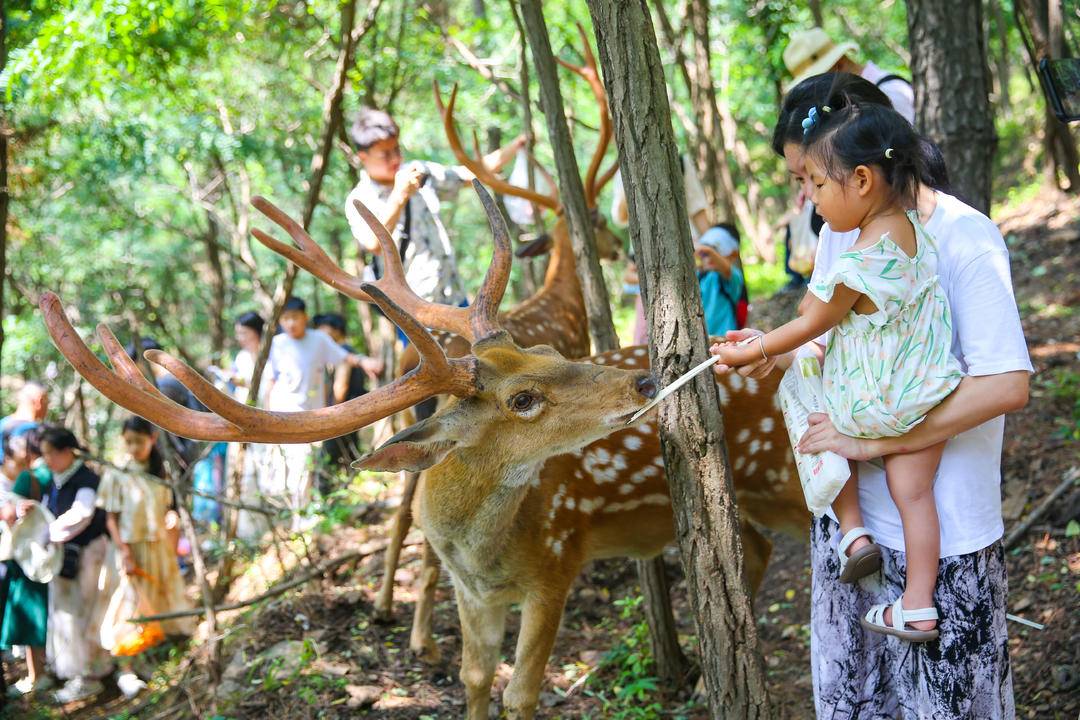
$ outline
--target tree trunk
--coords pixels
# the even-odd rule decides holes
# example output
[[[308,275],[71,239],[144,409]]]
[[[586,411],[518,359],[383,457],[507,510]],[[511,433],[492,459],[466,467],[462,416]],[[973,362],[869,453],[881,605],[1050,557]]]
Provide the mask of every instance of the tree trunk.
[[[0,117],[0,358],[2,358],[2,351],[4,340],[3,319],[5,315],[4,295],[6,276],[7,235],[6,228],[9,210],[10,192],[8,181],[8,139],[7,114],[3,113]],[[7,48],[6,44],[8,23],[5,3],[0,2],[0,74],[5,69],[7,58]],[[4,668],[0,662],[0,672]]]
[[[808,4],[810,8],[814,22],[815,27],[823,27],[824,25],[821,0],[809,0]]]
[[[542,104],[557,168],[560,190],[560,196],[577,262],[576,267],[584,298],[593,345],[597,352],[618,348],[619,342],[613,323],[606,286],[597,253],[592,221],[586,203],[582,181],[566,119],[556,64],[551,48],[540,0],[522,0],[521,5],[522,15],[540,86]]]
[[[983,213],[989,213],[993,156],[997,141],[989,98],[990,84],[981,0],[907,0],[907,17],[916,113],[916,126],[940,146],[948,166],[953,187],[960,196]]]
[[[207,227],[203,239],[210,271],[209,282],[210,289],[209,306],[209,317],[211,341],[211,353],[218,363],[224,363],[224,355],[227,335],[225,317],[227,289],[226,277],[218,243],[218,223],[209,211],[206,215]]]
[[[645,0],[589,0],[622,166],[643,297],[650,326],[650,353],[653,370],[665,385],[707,355],[703,316],[686,221],[685,195],[671,124],[663,70]],[[738,516],[723,437],[721,412],[715,384],[708,375],[701,375],[686,392],[675,395],[660,410],[661,437],[682,556],[696,621],[703,675],[713,718],[772,718],[755,623],[743,573],[743,559]]]

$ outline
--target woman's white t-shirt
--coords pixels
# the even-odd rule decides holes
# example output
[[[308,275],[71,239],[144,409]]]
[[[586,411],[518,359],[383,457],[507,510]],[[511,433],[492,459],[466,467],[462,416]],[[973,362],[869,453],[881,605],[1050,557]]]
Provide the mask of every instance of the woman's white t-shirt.
[[[967,375],[984,376],[1016,371],[1033,372],[1011,284],[1008,251],[999,230],[989,218],[950,195],[937,192],[937,206],[924,227],[936,239],[939,250],[939,278],[950,305],[953,322],[952,352]],[[1004,417],[999,416],[948,440],[935,480],[934,491],[941,532],[940,556],[946,557],[979,551],[1002,537],[1004,528],[1001,515],[1000,470]],[[864,523],[879,544],[899,551],[904,548],[901,520],[888,491],[883,470],[867,463],[858,463],[859,494]],[[822,229],[811,284],[825,276],[835,258],[854,244],[859,232],[833,233],[827,223]]]

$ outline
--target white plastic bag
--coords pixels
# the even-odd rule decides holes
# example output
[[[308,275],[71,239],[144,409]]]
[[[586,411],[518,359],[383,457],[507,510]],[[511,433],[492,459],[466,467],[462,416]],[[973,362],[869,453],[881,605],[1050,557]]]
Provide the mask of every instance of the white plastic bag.
[[[537,221],[532,204],[525,199],[507,195],[503,199],[510,220],[520,226],[529,226]],[[508,179],[510,183],[518,187],[525,188],[529,187],[529,160],[527,151],[523,146],[516,154],[513,168]],[[536,169],[533,174],[534,186],[539,193],[546,194],[553,194],[554,190],[543,173]]]
[[[795,448],[809,426],[808,417],[811,413],[825,412],[822,391],[822,379],[818,361],[812,354],[800,352],[782,379],[778,392],[778,396],[803,489],[807,506],[815,516],[821,516],[830,506],[851,475],[848,461],[835,453],[803,454]]]
[[[814,210],[814,204],[808,200],[804,202],[802,210],[789,222],[790,238],[790,249],[789,266],[796,272],[808,277],[813,270],[819,236],[814,233],[811,224],[811,220]]]

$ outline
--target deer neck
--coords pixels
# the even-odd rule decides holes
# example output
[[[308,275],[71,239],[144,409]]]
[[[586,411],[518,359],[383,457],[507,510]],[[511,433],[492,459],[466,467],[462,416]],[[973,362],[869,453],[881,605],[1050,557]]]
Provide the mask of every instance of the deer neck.
[[[569,235],[568,226],[564,218],[560,218],[557,224],[552,231],[552,246],[542,292],[549,290],[571,291],[581,295],[580,285],[576,271],[576,263],[572,245]]]
[[[509,585],[511,572],[503,566],[507,548],[521,530],[522,506],[530,490],[538,481],[540,464],[510,464],[496,461],[488,449],[464,449],[452,453],[440,463],[427,471],[424,477],[419,509],[420,522],[426,537],[438,550],[458,579],[479,594]]]

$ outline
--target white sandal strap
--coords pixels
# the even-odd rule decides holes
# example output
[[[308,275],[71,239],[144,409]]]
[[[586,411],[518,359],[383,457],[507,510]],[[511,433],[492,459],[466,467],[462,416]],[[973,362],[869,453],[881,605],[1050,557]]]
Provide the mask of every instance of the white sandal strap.
[[[872,624],[883,627],[885,626],[884,617],[885,610],[889,606],[886,604],[877,604],[872,606],[865,616],[866,621]]]
[[[939,620],[939,614],[935,607],[912,609],[901,609],[905,624],[909,622],[926,621],[932,620],[935,621]],[[894,618],[896,617],[896,613],[894,609]]]
[[[853,542],[859,538],[865,536],[873,540],[870,532],[864,527],[857,527],[850,530],[842,537],[838,546],[838,553],[840,561],[841,572],[843,572],[849,558],[847,551]]]

